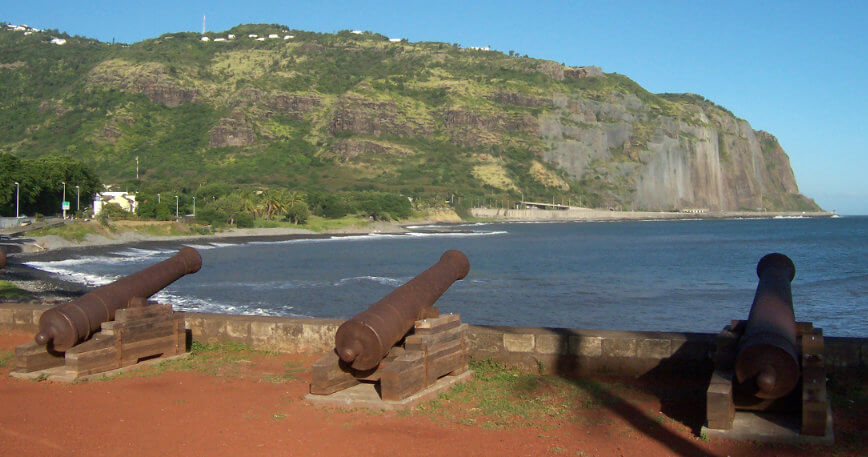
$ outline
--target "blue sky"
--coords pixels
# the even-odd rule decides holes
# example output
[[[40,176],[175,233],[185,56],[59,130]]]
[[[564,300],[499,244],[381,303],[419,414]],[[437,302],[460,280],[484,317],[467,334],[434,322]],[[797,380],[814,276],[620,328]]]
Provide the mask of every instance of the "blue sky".
[[[801,191],[826,209],[845,214],[868,214],[868,95],[868,2],[726,1],[451,1],[424,2],[350,1],[220,1],[152,0],[148,2],[1,0],[0,21],[54,29],[107,41],[135,42],[169,32],[202,30],[202,14],[206,14],[208,31],[221,31],[242,23],[277,23],[298,29],[327,32],[349,29],[368,30],[413,41],[440,41],[468,46],[488,46],[506,52],[510,50],[571,65],[597,65],[607,72],[624,73],[652,92],[695,92],[727,108],[753,126],[776,135],[789,156]]]

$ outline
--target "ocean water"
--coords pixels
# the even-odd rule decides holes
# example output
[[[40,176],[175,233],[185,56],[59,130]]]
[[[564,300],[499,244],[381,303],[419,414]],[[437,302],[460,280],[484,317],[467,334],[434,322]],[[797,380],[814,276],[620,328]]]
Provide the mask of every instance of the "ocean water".
[[[447,248],[465,251],[472,265],[468,277],[455,283],[436,304],[444,312],[461,313],[463,321],[475,324],[635,330],[717,332],[732,319],[746,319],[757,283],[756,263],[765,253],[782,252],[793,259],[797,271],[792,287],[796,320],[813,322],[831,336],[868,336],[868,217],[847,217],[828,219],[797,219],[477,224],[454,227],[462,233],[434,233],[427,227],[417,227],[408,235],[370,235],[308,239],[222,243],[202,241],[188,245],[198,248],[203,258],[202,270],[177,281],[154,298],[188,311],[287,316],[349,318],[436,262]],[[28,265],[89,286],[102,285],[173,255],[180,245],[165,244],[159,247],[122,247],[97,255],[87,255],[56,261],[30,261]]]

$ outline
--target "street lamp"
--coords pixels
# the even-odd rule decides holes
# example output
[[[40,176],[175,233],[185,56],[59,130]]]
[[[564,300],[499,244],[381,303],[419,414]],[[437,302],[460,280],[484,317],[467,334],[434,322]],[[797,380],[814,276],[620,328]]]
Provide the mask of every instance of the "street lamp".
[[[192,197],[193,201],[193,215],[195,218],[196,212],[196,197],[194,196]]]
[[[161,201],[160,193],[157,194],[158,198],[158,204],[162,202]]]
[[[20,186],[19,182],[13,182],[16,187],[16,219],[20,218],[19,217],[19,202],[20,190]]]
[[[77,199],[76,212],[79,212],[80,210],[80,186],[78,185],[75,186],[76,190],[76,197]]]
[[[66,181],[62,182],[63,188],[62,207],[62,212],[63,218],[65,221],[66,217],[66,208],[64,204],[66,202],[65,197],[66,183],[64,182]]]
[[[179,198],[176,194],[175,196],[176,202],[176,220],[179,219]]]

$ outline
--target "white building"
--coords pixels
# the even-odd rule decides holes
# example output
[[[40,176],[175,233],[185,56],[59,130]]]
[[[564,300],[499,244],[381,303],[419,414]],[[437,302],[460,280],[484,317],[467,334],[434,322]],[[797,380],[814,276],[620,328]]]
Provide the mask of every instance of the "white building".
[[[400,38],[390,38],[389,41],[395,43],[400,42],[404,39]]]
[[[233,40],[237,37],[233,34],[228,34],[227,38],[230,40]]]
[[[260,37],[255,39],[258,41],[265,41],[265,38],[264,37]]]
[[[268,37],[270,39],[275,39],[279,38],[279,35],[277,34],[269,34]]]
[[[293,39],[294,37],[294,35],[286,35],[282,38],[285,40]]]
[[[61,45],[62,45],[66,44],[67,40],[66,39],[58,38],[53,38],[51,41],[52,44]]]
[[[248,38],[256,38],[259,36],[256,34],[248,34]]]
[[[133,194],[125,192],[101,192],[96,195],[93,204],[93,214],[98,215],[103,209],[104,205],[112,203],[116,204],[126,211],[134,213],[137,207],[136,196]]]
[[[210,41],[210,38],[206,36],[202,36],[201,39],[201,41],[206,42]]]
[[[226,38],[222,38],[223,37],[219,38],[215,38],[214,41],[217,42],[222,42],[226,41]]]
[[[356,30],[352,30],[351,33],[353,34],[362,35],[363,33],[362,31]]]

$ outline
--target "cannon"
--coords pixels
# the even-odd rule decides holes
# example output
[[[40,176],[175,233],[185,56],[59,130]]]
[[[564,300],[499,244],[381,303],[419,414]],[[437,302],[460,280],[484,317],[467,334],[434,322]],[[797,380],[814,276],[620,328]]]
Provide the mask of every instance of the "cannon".
[[[46,346],[57,352],[64,352],[88,338],[100,329],[102,323],[113,320],[116,311],[130,305],[138,305],[151,296],[186,274],[195,273],[201,268],[202,260],[198,252],[190,247],[183,247],[172,257],[131,275],[96,289],[72,301],[53,307],[42,314],[39,321],[39,330],[34,339],[36,344]]]
[[[431,307],[438,298],[456,281],[465,277],[469,271],[469,262],[465,254],[456,250],[448,250],[443,254],[438,262],[405,284],[399,287],[361,313],[353,317],[341,325],[335,334],[335,349],[339,358],[353,369],[363,371],[375,368],[397,342],[414,326],[414,322],[422,317],[426,308]]]
[[[754,394],[757,398],[770,399],[780,398],[791,392],[797,385],[800,374],[797,328],[793,308],[791,289],[791,283],[795,275],[795,266],[789,257],[778,253],[772,253],[762,257],[756,268],[759,281],[744,332],[739,341],[735,364],[735,373],[738,381],[743,384],[753,382],[756,390]]]

